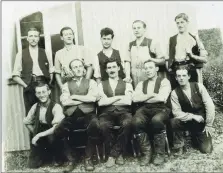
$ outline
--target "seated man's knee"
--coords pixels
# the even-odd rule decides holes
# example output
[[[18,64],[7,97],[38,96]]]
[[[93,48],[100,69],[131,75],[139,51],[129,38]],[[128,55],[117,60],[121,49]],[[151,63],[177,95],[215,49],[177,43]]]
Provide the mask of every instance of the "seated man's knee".
[[[170,125],[172,129],[175,129],[179,127],[181,123],[181,120],[180,120],[176,118],[172,118],[170,121]]]
[[[99,135],[100,125],[99,127],[99,122],[97,118],[93,118],[95,119],[92,119],[87,129],[87,132],[89,136],[98,136]]]

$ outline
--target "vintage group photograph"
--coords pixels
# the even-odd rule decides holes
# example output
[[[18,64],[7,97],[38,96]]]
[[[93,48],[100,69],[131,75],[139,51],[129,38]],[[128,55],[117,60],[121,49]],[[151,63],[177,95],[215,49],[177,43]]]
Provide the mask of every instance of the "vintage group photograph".
[[[187,1],[47,1],[2,1],[2,8],[2,144],[2,172],[58,172],[62,173],[81,172],[223,172],[223,2]]]

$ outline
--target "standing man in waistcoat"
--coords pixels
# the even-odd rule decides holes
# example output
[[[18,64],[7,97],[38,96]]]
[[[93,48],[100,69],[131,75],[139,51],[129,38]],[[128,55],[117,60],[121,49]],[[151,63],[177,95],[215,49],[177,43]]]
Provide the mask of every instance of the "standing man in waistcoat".
[[[47,161],[46,158],[53,155],[56,162],[59,163],[60,160],[63,143],[60,142],[63,142],[54,136],[54,131],[57,125],[61,122],[64,117],[63,111],[61,106],[50,99],[50,94],[51,92],[48,85],[43,83],[39,83],[35,88],[35,92],[37,99],[38,97],[38,102],[33,105],[27,115],[24,119],[24,123],[32,135],[33,137],[31,143],[31,149],[28,164],[28,168],[37,168],[44,164]]]
[[[71,132],[74,131],[72,130],[87,128],[87,132],[88,138],[87,145],[85,149],[86,154],[85,163],[85,170],[90,171],[94,170],[94,166],[91,159],[92,154],[93,140],[98,137],[99,129],[99,125],[98,120],[96,116],[95,103],[98,96],[98,91],[97,84],[93,79],[88,79],[84,78],[86,71],[84,68],[84,62],[78,59],[75,59],[71,61],[69,66],[73,73],[73,78],[62,85],[62,94],[60,99],[62,104],[64,107],[64,112],[66,117],[61,123],[56,130],[56,135],[62,137],[60,138],[65,138],[65,147],[67,156],[70,163],[67,168],[64,172],[71,172],[75,167],[76,161],[74,155],[72,155],[72,147],[69,142],[69,137],[75,138],[75,134]]]
[[[132,76],[133,84],[134,89],[138,83],[147,79],[147,76],[143,70],[145,61],[150,60],[154,62],[162,68],[158,69],[163,73],[158,74],[164,77],[164,73],[165,67],[165,60],[164,55],[161,51],[159,44],[154,41],[153,39],[147,38],[145,37],[146,29],[146,23],[140,20],[135,20],[137,21],[134,21],[132,26],[134,34],[136,38],[136,40],[129,43],[128,52],[128,56],[126,56],[124,61],[125,63],[125,69],[126,77],[123,81],[130,82],[131,82],[131,78]]]
[[[112,44],[114,36],[114,33],[112,29],[108,28],[103,28],[100,33],[101,37],[101,41],[103,48],[97,55],[96,59],[94,60],[96,61],[95,64],[94,76],[96,79],[97,83],[101,83],[100,82],[108,79],[108,75],[106,71],[105,63],[107,60],[112,58],[118,61],[120,65],[119,76],[121,79],[125,78],[125,74],[124,73],[121,59],[119,51],[113,48],[112,49]]]
[[[83,61],[87,70],[85,75],[86,79],[90,79],[92,76],[93,70],[92,63],[89,51],[83,46],[77,45],[74,44],[74,31],[69,27],[63,27],[60,32],[61,40],[62,40],[64,44],[64,48],[60,50],[57,51],[55,57],[55,67],[56,79],[59,87],[60,87],[61,90],[64,82],[65,84],[65,82],[73,77],[73,73],[70,69],[69,66],[70,62],[74,59],[79,59]]]
[[[107,167],[112,167],[115,163],[123,166],[124,162],[123,155],[125,151],[129,135],[130,135],[132,114],[131,113],[131,104],[132,100],[131,97],[133,90],[131,83],[126,83],[120,78],[118,73],[121,68],[120,62],[116,59],[112,59],[108,58],[105,64],[106,71],[109,77],[108,79],[99,84],[99,91],[100,99],[98,103],[99,107],[99,118],[100,128],[103,136],[103,140],[105,143],[105,150],[108,155],[108,160],[106,164]],[[114,141],[112,133],[112,128],[117,125],[122,127],[119,130],[117,139],[118,140]]]
[[[176,79],[180,85],[171,92],[171,98],[172,110],[174,117],[171,121],[172,128],[175,133],[174,138],[174,150],[179,153],[182,153],[182,149],[184,145],[184,140],[182,131],[187,130],[191,133],[192,137],[193,144],[203,153],[211,153],[213,149],[211,136],[213,131],[214,131],[213,127],[213,123],[215,116],[215,107],[212,100],[203,84],[194,82],[189,82],[190,74],[186,67],[178,67],[176,70]]]
[[[170,74],[170,79],[173,90],[177,85],[177,80],[176,82],[175,77],[174,72],[177,67],[177,66],[186,65],[190,65],[190,68],[193,70],[191,74],[191,78],[190,80],[194,82],[198,82],[202,83],[202,72],[201,70],[203,66],[203,64],[207,62],[207,52],[199,38],[195,36],[188,32],[188,28],[189,20],[188,16],[184,13],[181,13],[175,17],[175,21],[178,28],[179,32],[178,34],[171,37],[170,37],[169,41],[168,52],[169,56],[168,63],[168,68],[171,73]]]
[[[133,102],[137,103],[141,106],[137,109],[135,114],[132,119],[132,124],[136,139],[142,152],[143,156],[140,162],[140,166],[144,166],[150,163],[152,154],[151,149],[151,145],[149,140],[148,135],[151,137],[151,141],[154,146],[154,150],[155,150],[153,163],[156,165],[160,165],[164,163],[165,159],[165,139],[166,125],[169,119],[170,110],[165,104],[169,95],[171,91],[171,87],[170,83],[168,79],[164,78],[163,79],[157,75],[158,69],[159,67],[152,61],[149,60],[144,63],[144,68],[147,75],[147,80],[139,82],[133,94]]]
[[[29,28],[28,33],[27,40],[29,44],[29,47],[22,50],[22,52],[18,52],[16,56],[14,67],[14,69],[12,75],[13,80],[19,84],[24,87],[23,94],[26,113],[27,116],[28,112],[34,103],[36,103],[38,100],[35,95],[34,87],[34,83],[38,81],[43,81],[46,83],[51,83],[53,79],[53,73],[54,71],[51,57],[48,55],[44,49],[38,47],[38,43],[40,39],[40,31],[35,28]]]

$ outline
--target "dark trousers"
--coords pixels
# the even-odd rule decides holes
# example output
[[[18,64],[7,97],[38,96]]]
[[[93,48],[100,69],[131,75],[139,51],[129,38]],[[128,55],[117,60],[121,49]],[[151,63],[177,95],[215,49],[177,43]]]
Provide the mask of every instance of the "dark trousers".
[[[211,153],[213,149],[212,140],[210,133],[207,137],[206,132],[203,132],[205,125],[205,123],[199,123],[194,120],[190,121],[184,122],[176,118],[173,118],[171,121],[171,126],[174,133],[174,148],[179,148],[184,146],[184,137],[182,131],[188,130],[190,132],[194,146],[199,149],[202,153]]]
[[[128,140],[131,130],[131,123],[132,115],[130,111],[122,110],[120,111],[116,109],[113,111],[108,111],[103,113],[99,115],[99,119],[100,127],[105,145],[106,150],[106,154],[111,156],[113,157],[117,157],[121,154],[125,153],[127,151],[125,151]],[[116,140],[113,131],[113,126],[119,126],[122,128],[118,129],[118,134]]]
[[[43,137],[38,140],[36,146],[31,144],[30,154],[29,157],[28,166],[31,168],[37,168],[43,164],[46,163],[53,161],[63,161],[63,153],[62,155],[63,147],[63,141],[57,138],[53,135],[48,135],[50,136]],[[41,128],[39,132],[47,130],[44,126],[41,126]],[[33,136],[34,138],[34,135]]]
[[[88,137],[87,146],[85,150],[86,154],[87,159],[88,158],[92,156],[93,139],[97,139],[99,136],[99,123],[95,113],[90,113],[86,114],[81,111],[78,107],[71,116],[69,116],[65,117],[56,129],[55,131],[55,135],[59,137],[64,139],[65,150],[65,154],[66,154],[69,161],[74,161],[75,159],[75,154],[69,139],[73,138],[74,139],[78,141],[78,134],[77,134],[72,131],[79,129],[87,129],[87,135]]]
[[[164,129],[165,131],[165,126],[169,120],[170,109],[165,106],[166,105],[146,104],[138,109],[132,119],[132,124],[134,132],[134,133],[139,134],[145,132],[151,135],[161,133]]]

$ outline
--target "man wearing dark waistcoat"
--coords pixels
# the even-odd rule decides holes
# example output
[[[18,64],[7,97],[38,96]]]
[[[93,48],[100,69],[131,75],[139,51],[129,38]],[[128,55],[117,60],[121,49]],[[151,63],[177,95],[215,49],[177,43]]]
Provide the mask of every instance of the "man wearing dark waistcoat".
[[[26,116],[32,105],[38,101],[38,100],[35,95],[34,86],[35,82],[38,81],[43,81],[46,83],[51,83],[53,78],[53,71],[54,71],[51,57],[48,55],[44,49],[38,47],[38,43],[40,38],[40,31],[37,30],[39,29],[33,28],[29,28],[28,33],[27,40],[29,44],[29,47],[22,50],[22,52],[18,52],[16,56],[13,73],[12,74],[13,80],[17,82],[19,84],[24,87],[23,95],[26,112]]]
[[[98,94],[97,83],[93,80],[84,78],[86,71],[84,68],[84,62],[78,59],[73,59],[70,63],[69,67],[72,72],[74,77],[70,80],[63,84],[62,89],[62,94],[60,98],[61,102],[64,107],[64,112],[66,117],[61,123],[56,130],[56,135],[61,137],[65,139],[65,146],[66,154],[70,163],[67,168],[64,172],[70,172],[74,169],[76,160],[75,161],[75,156],[71,154],[72,152],[72,147],[69,142],[69,137],[75,138],[75,133],[72,133],[73,130],[86,128],[88,137],[87,145],[85,149],[86,154],[85,163],[85,170],[90,171],[94,170],[94,166],[91,159],[93,143],[94,139],[98,137],[99,130],[98,128],[99,124],[96,115],[95,104]]]
[[[214,129],[212,127],[215,115],[215,107],[212,100],[203,84],[194,82],[189,82],[190,76],[189,72],[188,72],[187,68],[183,67],[178,67],[176,70],[176,79],[180,85],[176,89],[172,91],[171,96],[171,100],[172,110],[174,117],[171,121],[171,127],[175,133],[174,138],[174,145],[173,149],[178,153],[182,153],[182,149],[184,145],[183,131],[188,130],[192,137],[192,141],[195,147],[196,147],[203,153],[211,153],[213,149],[211,136]]]
[[[165,139],[166,125],[169,119],[170,110],[165,104],[169,95],[171,91],[171,87],[170,82],[166,78],[162,78],[157,75],[158,70],[158,66],[154,62],[149,60],[144,63],[144,69],[147,75],[147,80],[140,82],[137,86],[134,92],[133,97],[133,102],[138,103],[139,108],[136,111],[135,115],[133,116],[132,123],[135,137],[138,143],[143,156],[140,162],[141,167],[142,166],[146,165],[151,162],[152,158],[151,145],[150,143],[152,143],[154,147],[154,156],[153,163],[156,165],[160,165],[164,163],[165,159]],[[151,137],[149,141],[148,135]]]
[[[100,33],[101,37],[101,41],[103,48],[103,50],[98,53],[96,58],[95,61],[95,67],[94,76],[96,79],[97,83],[99,83],[102,81],[107,80],[109,76],[108,75],[106,71],[105,63],[108,59],[112,58],[115,59],[121,64],[121,57],[119,51],[113,48],[112,47],[112,42],[114,37],[114,33],[112,29],[108,28],[103,28]],[[122,79],[125,78],[124,69],[123,71],[123,67],[124,66],[120,65],[120,69],[118,73],[120,78]]]
[[[98,103],[99,107],[99,118],[100,128],[103,136],[103,140],[105,144],[105,151],[108,156],[108,160],[106,164],[107,167],[112,167],[115,163],[120,165],[124,164],[123,154],[124,154],[131,128],[131,120],[132,116],[131,112],[131,108],[130,106],[132,101],[131,97],[133,90],[131,83],[126,83],[119,77],[118,72],[121,68],[120,67],[120,63],[115,59],[108,59],[105,63],[106,71],[109,77],[108,79],[99,84],[99,91],[100,99]],[[116,141],[114,141],[112,131],[113,126],[117,126],[121,126],[118,132],[118,136]]]
[[[178,84],[175,79],[174,72],[177,66],[188,65],[189,65],[192,70],[191,77],[190,81],[194,82],[198,82],[202,83],[202,72],[201,70],[203,66],[203,64],[207,62],[207,52],[199,38],[195,36],[188,32],[188,28],[189,20],[188,16],[184,13],[181,13],[175,17],[175,21],[178,28],[179,32],[178,34],[171,37],[170,37],[169,41],[168,50],[169,57],[168,62],[168,68],[171,73],[170,72],[170,77],[171,83],[173,90],[177,85]]]
[[[57,125],[61,122],[64,117],[62,107],[58,104],[50,100],[50,94],[51,92],[48,85],[43,83],[39,83],[35,88],[35,93],[39,101],[32,106],[28,114],[24,119],[24,123],[32,135],[33,137],[31,143],[31,150],[29,158],[28,165],[31,168],[37,168],[41,166],[45,162],[47,157],[53,155],[55,156],[55,161],[58,162],[60,161],[61,153],[61,148],[63,145],[62,141],[54,136],[54,131]]]

